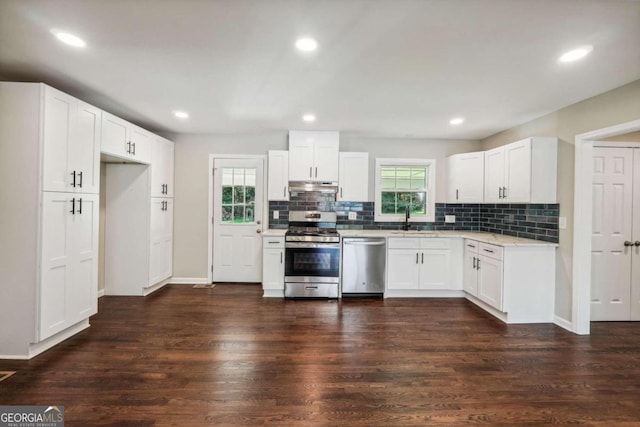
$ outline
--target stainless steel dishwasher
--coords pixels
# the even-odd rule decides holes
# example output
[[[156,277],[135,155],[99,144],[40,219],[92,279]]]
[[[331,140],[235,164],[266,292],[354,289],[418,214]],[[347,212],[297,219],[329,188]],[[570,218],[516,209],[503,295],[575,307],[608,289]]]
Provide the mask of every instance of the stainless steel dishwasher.
[[[376,294],[382,295],[385,288],[386,266],[386,238],[342,238],[343,245],[342,292],[343,296],[359,296]]]

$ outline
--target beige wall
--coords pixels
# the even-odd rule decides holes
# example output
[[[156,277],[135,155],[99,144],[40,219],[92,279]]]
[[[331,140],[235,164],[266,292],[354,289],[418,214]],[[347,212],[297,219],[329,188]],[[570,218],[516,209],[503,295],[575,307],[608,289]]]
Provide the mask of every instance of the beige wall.
[[[559,137],[558,162],[558,201],[560,205],[560,216],[568,218],[568,226],[566,230],[560,230],[560,247],[558,253],[555,314],[566,320],[571,320],[572,277],[572,267],[574,175],[574,143],[576,135],[590,131],[634,120],[640,119],[640,80],[567,107],[545,116],[486,138],[482,142],[484,150],[532,136],[555,136]],[[630,139],[638,136],[629,134]]]
[[[269,133],[233,135],[176,135],[170,138],[175,141],[174,258],[174,277],[187,278],[207,278],[208,228],[208,171],[210,154],[266,154],[267,150],[287,150],[287,131]],[[437,182],[436,201],[444,201],[444,169],[442,160],[450,154],[480,150],[479,141],[429,140],[397,138],[367,138],[341,134],[340,151],[366,151],[370,153],[370,183],[373,176],[375,157],[416,158],[433,158],[437,160]],[[374,187],[370,185],[370,197]]]

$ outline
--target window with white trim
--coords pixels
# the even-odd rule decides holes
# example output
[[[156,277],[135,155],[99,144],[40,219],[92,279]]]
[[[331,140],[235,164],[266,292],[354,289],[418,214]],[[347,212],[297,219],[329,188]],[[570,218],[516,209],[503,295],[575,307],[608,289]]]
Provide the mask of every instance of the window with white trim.
[[[410,159],[376,158],[375,194],[375,221],[396,222],[404,222],[407,207],[410,211],[410,222],[435,222],[435,171],[436,161],[432,159]]]

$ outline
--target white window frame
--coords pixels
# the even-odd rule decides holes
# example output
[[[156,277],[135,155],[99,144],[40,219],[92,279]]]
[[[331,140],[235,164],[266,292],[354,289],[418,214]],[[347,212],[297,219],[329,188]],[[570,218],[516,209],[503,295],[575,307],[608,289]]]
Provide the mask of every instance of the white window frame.
[[[408,166],[427,167],[426,207],[427,215],[412,215],[408,222],[435,222],[435,217],[436,159],[410,159],[388,158],[376,158],[375,175],[375,212],[374,221],[379,222],[405,222],[405,214],[398,214],[394,215],[381,213],[381,168],[387,166]]]

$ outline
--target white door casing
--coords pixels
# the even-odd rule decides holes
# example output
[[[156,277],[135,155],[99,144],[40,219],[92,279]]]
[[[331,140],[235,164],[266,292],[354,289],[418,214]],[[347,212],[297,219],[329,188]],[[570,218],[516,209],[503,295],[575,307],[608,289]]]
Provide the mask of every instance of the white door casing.
[[[213,190],[213,282],[260,282],[262,274],[262,241],[261,237],[263,209],[263,174],[264,160],[260,158],[215,158],[214,163]],[[253,191],[253,197],[245,197]]]
[[[640,241],[640,185],[633,185],[633,203],[632,234],[632,240],[634,243],[632,258],[631,290],[630,297],[630,320],[640,320],[640,246],[636,246],[635,243]],[[633,158],[634,182],[640,181],[640,149],[633,149]]]

